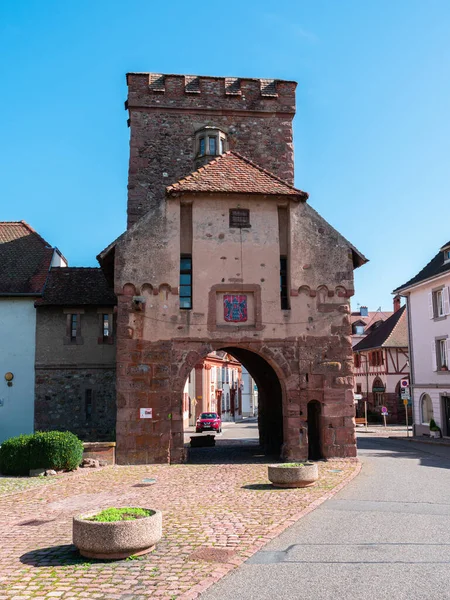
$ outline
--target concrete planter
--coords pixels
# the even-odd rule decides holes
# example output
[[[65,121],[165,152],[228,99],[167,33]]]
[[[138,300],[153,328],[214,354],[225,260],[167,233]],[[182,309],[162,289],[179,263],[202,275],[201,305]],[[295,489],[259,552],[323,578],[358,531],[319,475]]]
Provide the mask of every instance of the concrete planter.
[[[97,511],[92,513],[75,516],[73,520],[73,543],[84,557],[100,559],[123,559],[133,555],[141,555],[152,551],[162,535],[162,513],[156,510],[150,516],[127,521],[101,522],[85,520],[99,512]]]
[[[268,478],[274,486],[278,487],[287,488],[307,487],[315,484],[319,477],[318,472],[318,467],[316,463],[302,463],[297,465],[293,464],[288,466],[281,464],[268,465]]]

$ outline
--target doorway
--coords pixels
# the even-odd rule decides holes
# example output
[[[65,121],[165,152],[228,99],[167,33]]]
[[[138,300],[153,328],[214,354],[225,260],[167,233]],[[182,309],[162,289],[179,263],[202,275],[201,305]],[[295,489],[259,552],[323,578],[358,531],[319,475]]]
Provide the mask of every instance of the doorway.
[[[448,396],[442,396],[443,412],[444,421],[443,424],[443,435],[450,437],[450,397]]]
[[[308,403],[307,408],[308,438],[308,460],[319,460],[324,457],[322,453],[321,434],[320,426],[321,414],[321,406],[320,402],[313,400]]]

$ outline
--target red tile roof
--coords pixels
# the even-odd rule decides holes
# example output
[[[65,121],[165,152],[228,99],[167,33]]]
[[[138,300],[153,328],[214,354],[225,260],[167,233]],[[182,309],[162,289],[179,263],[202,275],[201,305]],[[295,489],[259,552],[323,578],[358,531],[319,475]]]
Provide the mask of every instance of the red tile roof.
[[[185,192],[232,193],[275,195],[289,196],[298,200],[304,200],[308,199],[308,194],[290,185],[236,152],[227,152],[175,183],[166,188],[167,194],[172,195]]]
[[[0,222],[0,295],[21,294],[34,294],[39,295],[42,291],[46,281],[54,250],[33,228],[23,221],[17,222]]]

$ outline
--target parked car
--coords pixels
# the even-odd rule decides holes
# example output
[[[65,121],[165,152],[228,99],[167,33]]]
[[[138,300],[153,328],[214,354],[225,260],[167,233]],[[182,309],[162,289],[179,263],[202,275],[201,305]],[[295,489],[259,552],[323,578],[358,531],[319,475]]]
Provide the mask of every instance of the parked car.
[[[197,420],[196,425],[196,432],[200,433],[206,430],[212,430],[218,433],[222,432],[222,426],[221,419],[217,413],[213,412],[209,412],[205,413],[202,413]]]

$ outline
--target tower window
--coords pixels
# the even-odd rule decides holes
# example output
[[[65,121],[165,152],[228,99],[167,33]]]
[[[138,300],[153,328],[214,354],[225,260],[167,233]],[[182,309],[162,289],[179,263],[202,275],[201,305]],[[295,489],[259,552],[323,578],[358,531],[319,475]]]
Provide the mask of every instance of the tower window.
[[[180,290],[179,294],[180,300],[180,309],[192,309],[192,255],[181,255],[180,260]]]
[[[214,126],[205,126],[196,132],[195,137],[195,150],[196,158],[207,156],[217,156],[226,152],[227,148],[226,134],[220,129]]]
[[[247,209],[230,209],[229,214],[229,224],[230,228],[247,228],[251,227],[250,222],[250,211]]]

